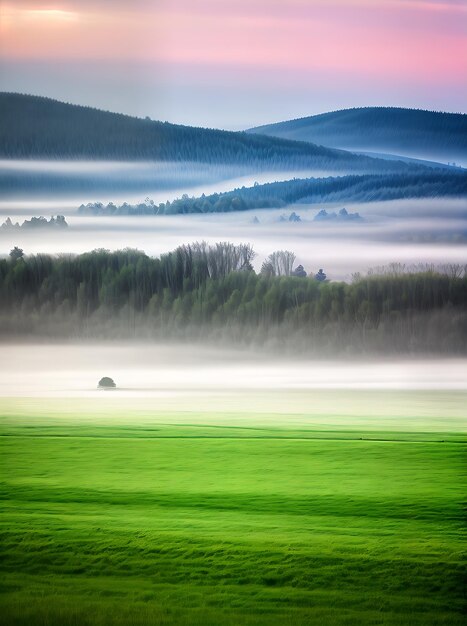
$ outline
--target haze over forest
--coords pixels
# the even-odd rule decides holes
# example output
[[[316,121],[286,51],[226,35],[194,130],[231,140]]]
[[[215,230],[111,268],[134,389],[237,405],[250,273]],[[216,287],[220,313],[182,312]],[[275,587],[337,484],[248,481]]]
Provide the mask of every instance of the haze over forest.
[[[37,274],[37,259],[53,268],[54,258],[27,256],[34,252],[85,252],[89,241],[99,249],[102,235],[112,251],[133,246],[157,257],[199,240],[213,246],[225,240],[226,226],[235,246],[254,244],[251,271],[259,272],[271,253],[290,252],[312,277],[322,265],[331,280],[350,280],[353,274],[386,265],[434,268],[448,264],[462,268],[465,261],[467,174],[461,167],[452,165],[454,158],[466,153],[466,116],[389,108],[349,110],[261,128],[245,133],[186,127],[65,104],[50,99],[11,93],[0,94],[0,109],[2,113],[0,179],[3,196],[0,211],[6,221],[0,232],[0,241],[26,251],[12,274],[4,264],[3,283],[13,285],[24,269],[25,299],[9,303],[35,316],[52,306],[56,315],[75,315],[76,289],[87,290],[81,280],[55,302],[35,302],[34,289],[43,295],[45,287]],[[358,148],[351,137],[365,136],[382,158],[358,155],[341,147]],[[165,286],[154,284],[135,310],[148,314],[147,302],[156,300],[175,278]],[[228,326],[239,319],[238,304],[248,302],[250,286],[245,294],[233,287],[235,304]],[[55,224],[55,214],[70,227],[65,230],[43,230],[39,241],[35,225]],[[424,153],[440,157],[441,161],[407,158],[414,144]],[[141,286],[119,295],[119,306],[131,306]],[[284,291],[278,322],[283,323],[290,284]],[[109,304],[105,299],[85,305],[92,313]],[[320,143],[328,136],[332,148],[309,142],[311,131]],[[102,275],[92,293],[103,288],[111,277]],[[22,220],[32,228],[13,229],[14,222]],[[232,294],[228,291],[220,299],[223,311]],[[271,134],[294,135],[285,139],[259,133]],[[201,216],[198,221],[188,220],[189,214]],[[399,157],[389,153],[397,144]],[[190,313],[185,321],[194,329]],[[440,307],[454,304],[448,298]],[[140,261],[149,258],[139,251]],[[19,325],[26,331],[26,320]]]

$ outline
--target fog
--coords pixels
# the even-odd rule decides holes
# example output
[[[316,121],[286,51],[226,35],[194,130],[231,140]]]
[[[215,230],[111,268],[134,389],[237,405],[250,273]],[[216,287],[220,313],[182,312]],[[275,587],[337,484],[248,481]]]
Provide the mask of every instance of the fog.
[[[370,147],[365,147],[362,143],[355,149],[346,145],[345,149],[356,153],[378,158],[393,160],[407,159],[424,164],[432,164],[435,166],[450,164],[462,168],[467,168],[467,159],[463,150],[457,150],[453,148],[449,150],[441,150],[411,149],[404,145],[391,147],[392,152],[388,153],[387,146],[384,144],[380,146],[370,145]]]
[[[426,263],[466,263],[467,201],[460,199],[421,199],[345,204],[350,213],[358,212],[363,219],[355,222],[318,222],[313,220],[319,210],[325,208],[328,213],[339,210],[343,204],[296,205],[280,209],[258,210],[224,214],[153,216],[81,216],[77,214],[77,204],[69,203],[39,205],[35,203],[9,203],[5,201],[0,205],[0,212],[4,219],[8,216],[19,223],[33,214],[49,216],[59,213],[65,214],[70,227],[65,230],[12,230],[0,229],[0,252],[5,255],[15,245],[24,249],[26,254],[42,252],[51,253],[79,253],[102,247],[112,250],[128,247],[137,248],[152,256],[172,250],[181,244],[203,240],[213,243],[228,240],[234,243],[251,243],[257,253],[255,268],[259,269],[264,258],[274,250],[287,249],[297,254],[297,264],[301,263],[309,273],[323,267],[331,280],[350,279],[351,273],[394,262],[409,264]],[[299,214],[302,221],[298,223],[279,222],[281,216],[288,218],[292,210]],[[255,216],[260,220],[259,224],[252,223]]]
[[[210,348],[186,344],[98,343],[83,342],[79,344],[3,344],[0,365],[0,397],[81,397],[95,398],[97,402],[104,396],[122,398],[164,398],[199,395],[214,398],[241,392],[339,390],[396,390],[467,391],[467,359],[411,360],[407,359],[365,360],[346,359],[323,361],[274,357],[254,351]],[[118,387],[114,390],[97,390],[97,384],[102,376],[112,376]]]
[[[196,162],[166,162],[43,160],[0,160],[0,188],[3,198],[8,198],[7,207],[20,206],[25,203],[36,209],[62,205],[69,208],[95,201],[120,203],[125,201],[130,203],[140,201],[149,194],[156,204],[173,200],[185,193],[191,196],[228,191],[242,186],[249,187],[256,182],[261,184],[295,178],[322,177],[347,174],[344,170],[296,169],[266,171],[262,166],[219,164],[213,165]],[[0,210],[6,205],[2,201]],[[352,174],[360,173],[353,169]]]

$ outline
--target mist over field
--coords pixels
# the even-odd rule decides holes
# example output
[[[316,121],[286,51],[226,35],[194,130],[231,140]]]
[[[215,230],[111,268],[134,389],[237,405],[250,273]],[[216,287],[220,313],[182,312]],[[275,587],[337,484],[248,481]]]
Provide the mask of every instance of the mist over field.
[[[0,369],[0,397],[94,398],[96,402],[126,398],[147,398],[147,408],[171,399],[173,406],[186,407],[192,397],[194,402],[211,403],[211,410],[215,412],[217,403],[236,394],[247,393],[251,396],[270,393],[309,392],[314,390],[389,391],[467,391],[467,381],[464,375],[467,359],[461,358],[439,360],[398,358],[369,360],[364,357],[315,361],[303,356],[283,355],[271,353],[264,354],[260,350],[210,346],[187,343],[173,343],[110,342],[104,343],[84,341],[68,343],[8,343],[3,345]],[[103,374],[110,374],[118,384],[118,389],[107,391],[97,390],[97,383]]]

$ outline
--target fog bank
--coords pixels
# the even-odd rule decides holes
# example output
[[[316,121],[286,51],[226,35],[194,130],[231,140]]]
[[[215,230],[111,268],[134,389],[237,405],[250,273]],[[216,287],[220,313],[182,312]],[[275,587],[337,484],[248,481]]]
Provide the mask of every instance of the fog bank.
[[[198,394],[214,397],[237,392],[335,390],[414,390],[467,391],[467,359],[438,359],[434,360],[400,359],[347,359],[320,361],[305,359],[285,359],[252,351],[223,350],[193,345],[127,343],[29,344],[2,344],[2,358],[0,362],[0,397],[52,397],[95,398],[98,402],[105,396],[162,398]],[[97,384],[102,376],[111,376],[115,381],[118,389],[109,391],[97,390]]]
[[[349,223],[313,221],[319,210],[324,207],[328,212],[338,211],[343,205],[299,205],[281,209],[267,209],[237,213],[200,215],[92,217],[76,215],[77,204],[0,203],[0,214],[19,222],[33,215],[65,214],[69,227],[66,232],[35,232],[30,230],[10,231],[0,229],[0,252],[6,254],[15,245],[24,249],[26,253],[80,253],[102,247],[112,250],[133,247],[155,256],[171,251],[179,245],[202,240],[212,243],[228,240],[236,244],[250,242],[257,253],[255,268],[259,269],[264,258],[275,250],[287,249],[296,253],[297,261],[310,273],[323,266],[332,280],[348,279],[353,272],[364,271],[371,267],[396,262],[409,264],[424,263],[464,263],[466,258],[467,232],[467,205],[465,200],[438,199],[434,200],[405,200],[346,205],[348,212],[361,214],[362,221]],[[288,219],[292,209],[301,216],[301,223],[280,222],[281,215]],[[256,216],[260,223],[252,223]]]

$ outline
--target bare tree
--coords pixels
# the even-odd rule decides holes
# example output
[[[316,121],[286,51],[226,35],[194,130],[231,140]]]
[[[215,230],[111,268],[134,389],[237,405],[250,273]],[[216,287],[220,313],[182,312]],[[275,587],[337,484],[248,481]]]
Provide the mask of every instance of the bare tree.
[[[261,273],[271,276],[290,276],[293,270],[293,266],[296,258],[295,254],[289,251],[275,251],[267,257],[262,266]]]
[[[444,274],[450,278],[455,279],[464,277],[467,273],[467,266],[459,263],[447,263],[449,264],[444,264],[439,267],[440,271]]]

